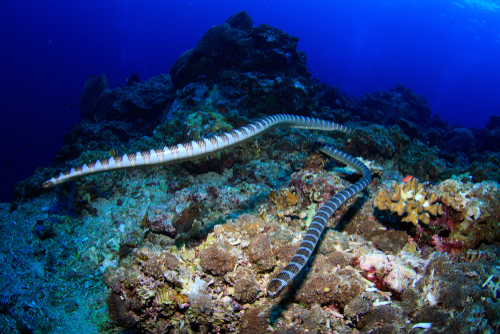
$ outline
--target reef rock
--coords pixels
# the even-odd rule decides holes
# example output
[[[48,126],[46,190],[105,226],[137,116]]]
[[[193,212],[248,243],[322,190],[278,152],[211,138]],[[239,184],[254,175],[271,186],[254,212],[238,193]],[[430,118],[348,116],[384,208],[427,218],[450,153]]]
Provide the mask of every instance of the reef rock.
[[[474,147],[475,139],[474,135],[469,129],[463,128],[455,128],[448,133],[445,138],[447,151],[448,150],[452,152],[455,151],[467,151],[469,148]]]
[[[466,183],[456,180],[447,180],[438,185],[437,189],[440,200],[443,204],[444,216],[432,224],[438,224],[446,226],[450,231],[448,240],[457,241],[461,243],[464,248],[472,248],[484,242],[491,243],[500,238],[500,230],[498,226],[498,220],[500,216],[500,187],[498,183],[491,181],[485,181],[476,184]]]
[[[96,123],[105,120],[121,120],[126,119],[133,121],[140,119],[151,120],[161,114],[170,98],[170,94],[172,90],[172,84],[169,75],[163,74],[141,82],[138,77],[134,72],[123,88],[118,87],[112,90],[109,89],[109,83],[104,73],[100,76],[94,75],[89,76],[82,91],[80,102],[80,111],[82,119],[86,119]]]
[[[430,117],[432,112],[427,102],[427,99],[414,93],[411,89],[407,88],[400,84],[398,84],[395,90],[388,91],[380,91],[365,95],[362,100],[361,107],[367,108],[371,111],[365,114],[366,118],[371,117],[368,121],[390,125],[395,124],[400,117],[417,124],[425,124]]]
[[[110,109],[114,99],[115,98],[110,89],[108,80],[104,73],[100,76],[96,75],[91,75],[88,77],[82,90],[79,104],[81,119],[102,119]]]
[[[303,75],[307,70],[305,65],[306,58],[304,53],[296,50],[298,38],[289,35],[280,30],[264,24],[257,27],[251,27],[252,19],[244,12],[240,12],[229,19],[222,25],[215,25],[205,33],[194,49],[185,51],[173,65],[170,71],[172,82],[180,89],[189,83],[201,80],[206,81],[217,81],[227,71],[234,71],[249,72],[256,71],[265,73],[272,78],[281,75]]]
[[[500,116],[492,115],[491,114],[489,122],[487,123],[486,128],[490,130],[494,130],[495,128],[500,127]]]
[[[173,86],[169,75],[163,74],[145,81],[137,82],[125,86],[123,89],[117,88],[113,91],[116,96],[116,100],[113,104],[109,114],[106,115],[106,119],[122,119],[127,118],[133,121],[138,119],[151,120],[161,115],[168,103]]]

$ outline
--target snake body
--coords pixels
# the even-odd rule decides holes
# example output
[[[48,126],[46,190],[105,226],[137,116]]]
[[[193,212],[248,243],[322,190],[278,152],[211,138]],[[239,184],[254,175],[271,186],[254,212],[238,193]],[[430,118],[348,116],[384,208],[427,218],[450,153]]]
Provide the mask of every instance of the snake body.
[[[292,281],[305,266],[312,254],[328,221],[339,207],[348,200],[365,189],[371,181],[371,174],[368,168],[362,162],[346,153],[329,146],[316,142],[317,144],[322,145],[317,149],[335,159],[347,164],[362,173],[362,178],[357,182],[344,189],[336,194],[320,208],[313,218],[299,247],[289,264],[273,279],[270,282],[267,289],[270,296],[275,297]]]
[[[314,118],[283,114],[269,116],[243,127],[219,135],[215,135],[202,139],[156,149],[126,154],[121,156],[105,158],[72,168],[42,183],[42,188],[49,188],[67,181],[89,175],[110,171],[141,167],[146,167],[163,165],[185,161],[210,155],[250,140],[277,127],[284,127],[330,131],[340,131],[348,134],[352,133],[353,129],[336,123]],[[348,154],[321,143],[316,142],[320,151],[356,169],[364,175],[361,180],[338,193],[325,203],[314,217],[295,255],[290,262],[268,285],[268,294],[272,297],[277,296],[296,276],[303,268],[310,258],[329,219],[338,208],[349,199],[365,189],[371,180],[370,170],[361,162]]]

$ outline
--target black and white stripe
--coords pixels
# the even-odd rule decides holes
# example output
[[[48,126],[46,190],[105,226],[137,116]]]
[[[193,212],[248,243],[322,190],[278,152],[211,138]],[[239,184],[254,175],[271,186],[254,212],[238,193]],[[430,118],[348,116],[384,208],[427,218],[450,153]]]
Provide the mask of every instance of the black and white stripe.
[[[358,170],[363,175],[360,181],[348,187],[336,194],[327,202],[323,205],[313,218],[311,223],[295,255],[290,262],[269,284],[267,290],[269,296],[276,297],[297,275],[304,267],[310,258],[328,221],[337,209],[348,200],[365,189],[371,181],[371,174],[368,168],[360,161],[348,154],[318,142],[314,142],[319,146],[318,150]]]
[[[76,178],[109,171],[133,168],[138,167],[157,166],[180,162],[206,156],[234,146],[250,140],[277,127],[287,127],[320,130],[331,131],[341,131],[350,134],[353,130],[347,127],[335,123],[313,118],[283,114],[270,116],[230,132],[212,136],[203,139],[161,148],[140,152],[131,153],[116,157],[111,157],[99,160],[82,165],[63,172],[47,181],[42,184],[42,188],[49,188]]]
[[[203,139],[161,148],[126,154],[122,156],[107,158],[88,163],[61,173],[42,184],[42,188],[48,188],[80,177],[109,171],[140,167],[165,165],[203,157],[248,141],[276,127],[286,127],[330,131],[340,131],[348,134],[353,133],[352,129],[336,123],[307,117],[283,114],[270,116],[230,132],[212,136]],[[363,176],[361,180],[338,193],[331,199],[323,205],[313,219],[299,248],[289,264],[268,284],[268,294],[273,297],[278,295],[304,267],[311,256],[328,221],[335,211],[344,203],[367,187],[371,179],[370,171],[362,162],[345,153],[316,141],[319,150],[332,157],[345,163],[361,172]]]

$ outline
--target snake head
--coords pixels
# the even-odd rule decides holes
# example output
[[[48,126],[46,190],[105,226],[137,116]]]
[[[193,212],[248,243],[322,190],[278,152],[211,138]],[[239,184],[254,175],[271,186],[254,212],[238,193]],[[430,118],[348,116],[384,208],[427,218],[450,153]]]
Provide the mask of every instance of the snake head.
[[[42,183],[42,188],[50,188],[54,186],[55,186],[55,184],[52,179],[50,180],[48,180]]]

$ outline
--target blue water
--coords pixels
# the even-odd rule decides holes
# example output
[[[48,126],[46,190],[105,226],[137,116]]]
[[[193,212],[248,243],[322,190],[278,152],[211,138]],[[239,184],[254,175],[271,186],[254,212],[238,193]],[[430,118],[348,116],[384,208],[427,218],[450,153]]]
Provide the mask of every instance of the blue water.
[[[137,72],[142,80],[167,72],[182,51],[194,47],[205,31],[213,25],[221,24],[231,15],[241,10],[246,10],[256,26],[263,23],[276,27],[300,38],[299,49],[307,53],[309,70],[322,81],[336,86],[351,96],[360,97],[369,92],[388,89],[401,83],[427,98],[432,110],[449,122],[468,127],[484,127],[492,115],[500,115],[500,2],[476,1],[338,1],[199,1],[140,1],[136,0],[82,1],[3,1],[0,13],[0,66],[1,70],[0,169],[2,176],[0,202],[10,201],[14,182],[29,176],[36,168],[51,163],[62,144],[62,138],[79,119],[79,94],[88,75],[105,73],[112,87],[123,84],[132,71]]]

